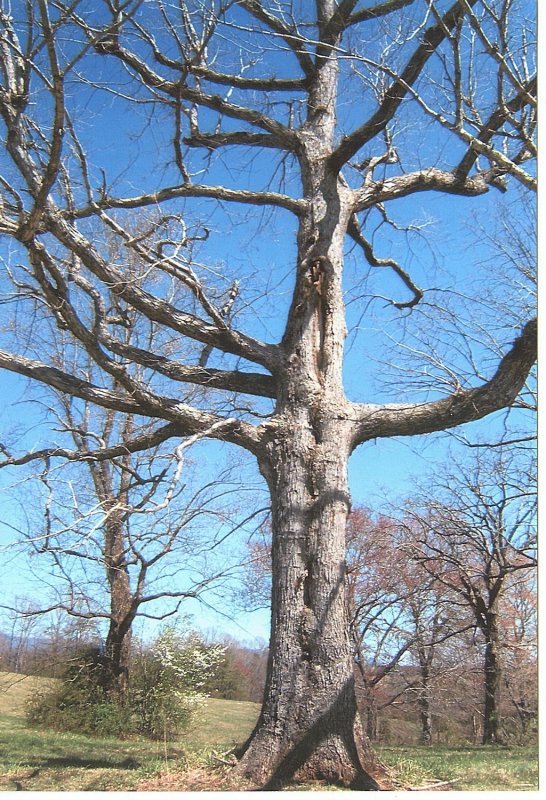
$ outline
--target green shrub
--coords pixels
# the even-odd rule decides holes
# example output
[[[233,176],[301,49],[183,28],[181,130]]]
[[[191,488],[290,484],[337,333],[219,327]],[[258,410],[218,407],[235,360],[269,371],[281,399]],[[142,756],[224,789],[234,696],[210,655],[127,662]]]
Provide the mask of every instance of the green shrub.
[[[27,703],[26,711],[27,721],[33,726],[61,731],[67,731],[107,737],[125,737],[134,731],[134,725],[131,710],[124,705],[119,704],[108,698],[103,686],[101,657],[98,649],[87,649],[72,660],[60,682],[47,691],[38,693],[31,697]]]
[[[107,694],[106,671],[108,667],[98,648],[87,649],[72,660],[60,682],[49,691],[37,694],[27,703],[27,721],[34,726],[106,737],[125,738],[136,733],[155,739],[171,741],[189,729],[196,721],[208,695],[204,689],[224,657],[224,648],[205,645],[194,632],[180,633],[170,627],[164,630],[147,652],[132,661],[129,689],[121,703]]]

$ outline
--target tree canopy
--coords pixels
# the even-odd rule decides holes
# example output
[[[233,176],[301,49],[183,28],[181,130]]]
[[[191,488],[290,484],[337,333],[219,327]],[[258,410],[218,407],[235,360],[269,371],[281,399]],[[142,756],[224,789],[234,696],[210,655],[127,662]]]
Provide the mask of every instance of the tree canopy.
[[[292,778],[322,777],[358,788],[376,789],[385,774],[363,738],[356,710],[343,586],[345,525],[350,505],[346,462],[356,446],[377,438],[423,434],[459,426],[515,404],[536,358],[536,324],[526,288],[515,282],[512,318],[477,313],[505,301],[493,267],[486,297],[475,280],[484,251],[469,256],[459,224],[442,234],[443,264],[427,257],[409,202],[433,198],[438,215],[455,220],[454,202],[490,214],[489,197],[536,189],[535,6],[527,0],[389,0],[372,4],[352,0],[304,2],[272,0],[145,1],[112,0],[96,3],[30,0],[2,13],[0,112],[3,126],[0,230],[11,242],[5,297],[25,326],[23,341],[8,333],[0,367],[46,384],[72,397],[149,421],[130,440],[98,447],[85,456],[101,460],[194,435],[226,440],[253,453],[271,494],[273,546],[271,653],[263,712],[238,766],[242,773],[269,787]],[[410,377],[409,386],[372,393],[371,376],[379,345],[375,329],[398,344],[389,353]],[[54,358],[43,331],[52,319],[67,343],[62,363]],[[123,319],[130,310],[154,336],[127,340]],[[345,360],[363,373],[360,382],[343,372]],[[91,357],[99,376],[91,380],[81,365]],[[186,384],[208,390],[182,401]],[[344,347],[349,325],[357,358]],[[146,268],[134,273],[135,258]]]

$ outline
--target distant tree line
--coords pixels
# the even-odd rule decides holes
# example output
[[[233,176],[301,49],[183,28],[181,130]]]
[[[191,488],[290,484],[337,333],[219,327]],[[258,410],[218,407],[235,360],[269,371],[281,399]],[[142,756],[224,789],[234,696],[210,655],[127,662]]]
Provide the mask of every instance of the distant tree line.
[[[96,628],[90,624],[82,625],[81,621],[66,621],[60,617],[43,632],[36,630],[37,617],[26,619],[20,617],[13,622],[11,631],[0,632],[0,671],[56,678],[61,678],[72,663],[77,662],[82,653],[95,652],[99,654],[105,649]],[[223,652],[214,669],[203,684],[203,691],[211,697],[260,703],[263,697],[267,659],[267,648],[251,647],[228,638],[221,642]],[[132,650],[132,661],[138,661],[151,647],[136,638]],[[219,642],[209,642],[204,637],[201,641],[203,647],[213,646]]]

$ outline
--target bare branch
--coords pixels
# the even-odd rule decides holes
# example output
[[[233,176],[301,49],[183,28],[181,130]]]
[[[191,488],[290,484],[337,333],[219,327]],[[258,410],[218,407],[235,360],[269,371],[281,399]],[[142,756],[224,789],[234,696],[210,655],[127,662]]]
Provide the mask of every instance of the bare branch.
[[[223,85],[231,86],[235,88],[269,92],[296,92],[305,91],[307,87],[307,81],[303,79],[292,78],[288,79],[282,79],[274,77],[270,78],[248,78],[242,75],[237,75],[218,72],[208,67],[198,65],[191,68],[192,74],[205,80]]]
[[[70,461],[91,461],[98,462],[111,460],[130,453],[135,453],[148,450],[172,438],[184,435],[176,423],[170,423],[157,429],[134,438],[112,446],[99,448],[82,452],[82,449],[71,450],[55,447],[30,452],[20,457],[15,457],[6,453],[6,459],[0,462],[0,468],[11,465],[18,466],[37,460],[42,460],[58,458]]]
[[[526,324],[521,335],[515,340],[511,348],[501,361],[495,374],[488,382],[477,388],[462,389],[443,399],[420,404],[406,404],[378,406],[368,405],[354,406],[359,418],[354,444],[385,436],[402,436],[419,434],[454,427],[469,421],[479,419],[511,404],[523,386],[537,355],[537,321],[533,320]]]
[[[210,186],[188,183],[180,186],[168,187],[153,193],[140,195],[132,197],[118,198],[103,195],[89,206],[64,212],[67,219],[83,219],[91,216],[99,210],[118,209],[132,209],[156,206],[167,201],[185,197],[208,198],[221,202],[229,202],[262,206],[271,205],[286,209],[299,216],[305,209],[304,201],[273,192],[259,192],[231,189],[221,186]]]
[[[464,15],[464,11],[461,5],[457,0],[437,24],[430,27],[425,31],[421,43],[409,60],[405,68],[385,93],[380,105],[376,112],[362,125],[352,133],[344,137],[339,145],[329,158],[331,167],[335,171],[340,170],[342,166],[354,156],[359,149],[385,129],[389,122],[394,116],[400,105],[408,93],[408,87],[415,83],[428,61],[447,37],[449,31],[455,27]],[[469,6],[474,6],[478,0],[469,0]]]
[[[384,16],[396,10],[412,4],[416,0],[386,0],[374,6],[361,9],[354,12],[350,15],[347,21],[347,25],[354,25],[366,21]]]
[[[371,244],[363,235],[356,215],[353,215],[350,221],[347,232],[351,237],[362,249],[369,264],[374,267],[386,267],[390,268],[399,276],[406,286],[413,293],[413,298],[405,302],[392,302],[397,309],[411,308],[417,304],[423,297],[423,290],[416,286],[408,273],[395,260],[390,258],[384,259],[378,259],[375,255]]]
[[[224,351],[234,353],[261,364],[274,371],[278,358],[278,349],[272,345],[266,345],[250,337],[223,326],[220,331],[216,325],[212,325],[191,314],[183,313],[166,301],[155,297],[127,279],[127,277],[111,263],[107,263],[91,246],[89,241],[72,227],[55,216],[50,216],[49,223],[59,240],[73,253],[78,256],[94,275],[111,287],[113,294],[122,298],[149,318],[196,340],[213,345]]]
[[[293,151],[297,146],[297,140],[294,133],[277,121],[269,117],[264,113],[251,108],[230,103],[218,95],[211,95],[178,82],[169,81],[154,71],[136,54],[118,45],[109,48],[108,52],[113,54],[134,71],[148,88],[156,90],[177,101],[185,100],[200,106],[211,109],[231,118],[241,120],[263,129],[274,136],[286,148]]]
[[[179,426],[181,435],[190,435],[213,429],[215,425],[221,423],[221,430],[214,430],[213,438],[219,438],[238,443],[251,450],[258,448],[260,443],[260,435],[256,428],[238,420],[222,418],[210,413],[202,412],[192,407],[159,395],[150,395],[149,404],[143,400],[137,401],[123,394],[104,389],[63,371],[40,362],[0,350],[0,367],[49,385],[63,393],[88,401],[104,408],[108,408],[130,414],[134,413],[152,417],[167,419]]]
[[[240,5],[244,8],[257,19],[265,23],[268,28],[276,34],[282,37],[288,45],[296,57],[305,76],[310,79],[314,76],[314,65],[311,57],[305,47],[306,41],[296,30],[292,30],[280,19],[264,8],[259,0],[240,0]]]
[[[355,211],[363,210],[377,204],[403,197],[416,192],[429,191],[436,191],[451,194],[471,197],[485,194],[489,189],[486,179],[480,175],[461,178],[456,174],[436,168],[427,169],[368,182],[363,188],[355,192]]]

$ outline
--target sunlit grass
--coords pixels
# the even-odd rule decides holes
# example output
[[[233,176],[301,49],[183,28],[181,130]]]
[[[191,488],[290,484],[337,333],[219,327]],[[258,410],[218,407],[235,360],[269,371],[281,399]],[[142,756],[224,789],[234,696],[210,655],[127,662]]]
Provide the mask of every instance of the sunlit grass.
[[[440,746],[434,747],[378,747],[381,758],[401,783],[415,787],[434,782],[454,781],[450,788],[457,791],[530,791],[538,789],[538,755],[537,748],[533,746],[525,747],[473,746],[455,747]]]
[[[141,738],[124,741],[28,728],[25,722],[25,706],[27,698],[52,681],[0,672],[0,790],[65,791],[89,790],[96,791],[120,791],[134,789],[141,781],[170,773],[213,764],[235,745],[244,741],[254,727],[260,708],[255,703],[209,700],[202,714],[198,728],[189,732],[177,742],[152,742]]]

